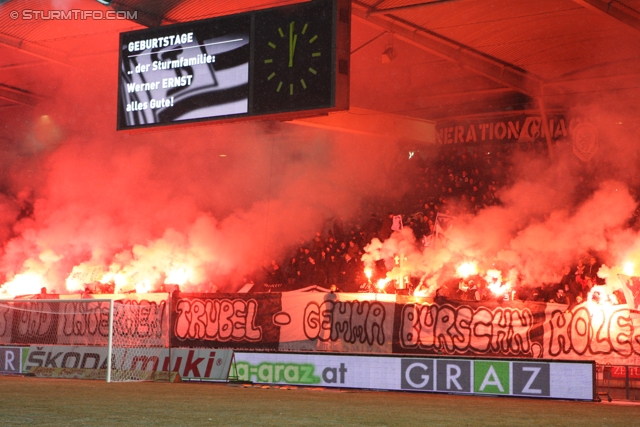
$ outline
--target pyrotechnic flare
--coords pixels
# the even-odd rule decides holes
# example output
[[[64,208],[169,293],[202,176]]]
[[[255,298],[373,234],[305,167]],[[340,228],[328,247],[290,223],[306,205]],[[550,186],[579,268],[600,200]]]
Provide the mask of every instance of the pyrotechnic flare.
[[[26,272],[17,275],[10,281],[4,284],[1,289],[1,293],[11,298],[20,295],[35,294],[39,293],[42,288],[48,287],[44,277],[34,272]]]
[[[386,293],[385,288],[390,281],[390,279],[388,278],[382,278],[378,280],[376,284],[376,287],[379,292],[383,292]]]
[[[468,278],[469,276],[478,274],[477,265],[475,262],[465,262],[458,266],[457,270],[456,271],[459,277],[464,278]]]
[[[419,286],[414,290],[413,295],[416,297],[427,297],[428,295],[428,287],[424,286]]]
[[[135,289],[136,293],[146,293],[150,292],[152,288],[152,284],[150,280],[142,280],[144,281],[135,284]]]
[[[487,282],[487,286],[489,290],[497,296],[503,296],[506,298],[511,298],[511,284],[508,282],[502,282],[502,272],[498,270],[494,269],[489,269],[486,274],[485,279]]]
[[[189,267],[179,267],[171,270],[167,273],[167,277],[164,281],[164,284],[169,285],[169,284],[174,285],[178,285],[182,286],[189,282],[189,280],[192,274]]]
[[[364,269],[364,273],[367,278],[369,283],[371,283],[371,279],[373,271],[372,269],[367,267],[367,268]]]
[[[630,276],[630,277],[634,275],[634,264],[631,262],[626,262],[625,264],[624,262],[623,272],[625,275]]]

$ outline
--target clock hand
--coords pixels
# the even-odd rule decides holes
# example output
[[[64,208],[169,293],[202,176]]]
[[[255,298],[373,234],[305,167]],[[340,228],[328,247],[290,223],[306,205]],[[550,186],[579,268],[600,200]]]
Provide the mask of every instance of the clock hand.
[[[293,68],[293,59],[296,45],[297,41],[297,34],[294,35],[293,32],[294,27],[294,23],[293,20],[290,24],[289,39],[289,62],[288,66]]]

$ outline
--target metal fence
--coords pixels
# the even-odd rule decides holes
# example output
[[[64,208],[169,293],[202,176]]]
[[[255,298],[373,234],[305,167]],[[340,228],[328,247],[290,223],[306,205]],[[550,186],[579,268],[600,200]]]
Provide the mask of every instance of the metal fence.
[[[640,366],[601,364],[596,365],[596,397],[602,400],[623,400],[640,401]]]

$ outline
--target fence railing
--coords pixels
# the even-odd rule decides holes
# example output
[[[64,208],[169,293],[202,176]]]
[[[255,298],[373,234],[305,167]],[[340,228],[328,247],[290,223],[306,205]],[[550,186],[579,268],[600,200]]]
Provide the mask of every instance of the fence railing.
[[[596,396],[600,399],[606,399],[610,401],[614,399],[619,400],[630,400],[635,401],[640,400],[640,366],[624,365],[598,364],[596,367]]]

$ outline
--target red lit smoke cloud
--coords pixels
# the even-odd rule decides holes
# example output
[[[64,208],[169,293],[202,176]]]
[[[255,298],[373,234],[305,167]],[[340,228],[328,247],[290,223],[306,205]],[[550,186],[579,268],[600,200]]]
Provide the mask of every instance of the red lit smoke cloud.
[[[635,229],[629,227],[629,222],[637,206],[638,148],[629,132],[621,132],[616,120],[595,109],[585,111],[600,131],[598,153],[590,162],[583,163],[573,155],[571,140],[557,143],[554,162],[526,155],[516,155],[513,160],[515,167],[514,183],[499,192],[501,204],[481,210],[476,216],[457,216],[452,227],[426,249],[416,243],[412,233],[406,229],[381,244],[377,239],[368,246],[364,259],[366,264],[382,259],[391,271],[388,276],[394,279],[404,276],[420,278],[431,294],[445,282],[456,277],[456,268],[463,262],[476,262],[481,276],[489,269],[499,269],[505,282],[527,286],[540,286],[546,283],[558,283],[564,266],[573,266],[588,253],[596,255],[604,264],[599,274],[612,287],[620,286],[617,277],[626,261],[636,264],[636,274],[640,266],[640,237]],[[394,262],[394,256],[404,253],[405,259],[401,266]]]
[[[348,217],[358,208],[358,200],[363,196],[386,191],[383,173],[396,148],[386,141],[367,139],[288,124],[258,123],[200,126],[184,130],[164,129],[134,135],[115,131],[115,67],[112,71],[94,76],[81,72],[60,84],[57,99],[40,106],[23,128],[12,135],[13,151],[22,155],[4,184],[10,188],[0,201],[4,208],[0,217],[0,236],[4,248],[0,267],[7,283],[0,290],[11,295],[39,292],[41,285],[61,293],[82,291],[87,283],[112,280],[121,291],[156,289],[162,284],[181,284],[185,290],[196,290],[198,285],[212,283],[227,291],[237,290],[242,278],[272,259],[280,259],[286,251],[321,228],[325,218],[337,215]],[[16,195],[25,193],[34,201],[32,214],[29,203]],[[39,144],[30,143],[30,136],[39,127]],[[29,214],[19,219],[21,209]]]
[[[2,165],[6,173],[1,180],[4,191],[0,196],[0,241],[3,247],[0,270],[6,283],[0,292],[13,295],[39,292],[41,285],[58,292],[79,292],[89,282],[113,280],[121,291],[154,289],[163,284],[181,284],[186,291],[211,282],[225,290],[236,291],[243,277],[272,259],[280,259],[292,246],[310,238],[326,218],[339,215],[346,219],[357,211],[361,197],[398,195],[398,188],[413,188],[411,184],[391,188],[386,175],[399,147],[393,142],[275,123],[249,123],[203,126],[180,130],[165,128],[138,134],[115,132],[116,63],[106,60],[88,72],[77,71],[66,80],[57,75],[52,82],[59,87],[57,98],[43,103],[29,119],[5,116]],[[394,278],[407,275],[421,278],[434,288],[454,275],[457,264],[473,259],[485,270],[499,268],[505,278],[532,286],[557,280],[563,266],[572,264],[588,251],[597,252],[608,266],[602,273],[615,274],[625,260],[640,262],[640,239],[626,224],[637,205],[630,189],[638,185],[637,145],[631,136],[615,127],[614,120],[598,111],[581,110],[598,128],[600,146],[595,160],[583,164],[571,153],[571,141],[560,142],[554,163],[525,156],[515,158],[516,182],[499,194],[502,205],[484,209],[474,217],[458,217],[444,242],[423,250],[408,228],[382,243],[373,241],[365,260],[384,259],[392,269],[394,256],[402,252],[408,260],[391,272]]]

